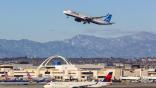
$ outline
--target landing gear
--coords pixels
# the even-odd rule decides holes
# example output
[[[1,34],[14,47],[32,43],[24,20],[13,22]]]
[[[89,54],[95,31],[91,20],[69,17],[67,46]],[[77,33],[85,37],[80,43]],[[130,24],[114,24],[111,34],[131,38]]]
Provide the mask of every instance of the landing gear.
[[[86,22],[83,22],[83,24],[86,24]]]

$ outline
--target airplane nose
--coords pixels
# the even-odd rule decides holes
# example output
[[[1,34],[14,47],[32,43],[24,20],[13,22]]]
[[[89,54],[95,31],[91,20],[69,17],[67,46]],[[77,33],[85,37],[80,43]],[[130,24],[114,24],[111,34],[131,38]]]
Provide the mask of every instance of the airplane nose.
[[[66,12],[68,11],[63,11],[64,14],[68,13]]]
[[[72,12],[69,10],[64,10],[63,12],[64,14],[68,14]]]

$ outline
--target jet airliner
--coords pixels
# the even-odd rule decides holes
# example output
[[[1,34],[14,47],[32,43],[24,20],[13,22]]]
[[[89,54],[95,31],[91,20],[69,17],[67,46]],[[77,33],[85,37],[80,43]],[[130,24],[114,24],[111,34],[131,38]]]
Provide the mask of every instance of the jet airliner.
[[[93,82],[86,82],[88,81],[82,82],[83,81],[79,82],[72,81],[68,82],[52,82],[52,81],[48,83],[45,85],[44,84],[44,88],[90,88],[88,87],[95,88],[101,88],[105,86],[111,85],[113,83],[111,81],[113,72],[109,72],[105,78],[104,79],[104,80],[97,82],[91,81]]]
[[[115,23],[111,22],[112,14],[109,14],[109,12],[106,16],[92,17],[83,15],[74,11],[68,10],[64,10],[63,13],[68,16],[74,17],[76,22],[83,22],[83,24],[89,23],[88,24],[92,23],[100,25],[111,25]]]

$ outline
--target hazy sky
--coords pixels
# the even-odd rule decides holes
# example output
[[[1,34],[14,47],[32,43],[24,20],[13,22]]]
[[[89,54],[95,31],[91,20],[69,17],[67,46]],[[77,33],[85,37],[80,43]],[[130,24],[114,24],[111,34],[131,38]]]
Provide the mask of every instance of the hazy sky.
[[[87,34],[106,37],[109,36],[117,36],[123,34],[132,33],[142,31],[147,31],[156,33],[156,0],[1,0],[0,3],[0,39],[27,39],[44,42],[49,41],[66,39],[79,34]],[[85,25],[81,23],[74,22],[73,18],[71,18],[67,19],[65,15],[61,12],[65,9],[70,9],[81,13],[86,15],[93,16],[101,16],[106,14],[109,13],[113,14],[113,16],[112,21],[117,23],[111,26],[101,26],[93,24],[87,24]]]

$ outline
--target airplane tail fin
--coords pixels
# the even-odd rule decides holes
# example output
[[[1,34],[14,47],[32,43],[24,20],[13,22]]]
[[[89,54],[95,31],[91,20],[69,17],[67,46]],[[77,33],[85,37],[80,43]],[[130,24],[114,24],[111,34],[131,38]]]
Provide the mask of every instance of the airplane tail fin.
[[[5,80],[9,80],[8,74],[9,73],[5,72],[4,73]]]
[[[29,72],[27,72],[27,76],[30,81],[32,78]]]
[[[111,21],[112,15],[113,14],[108,14],[104,17],[107,17],[103,20],[109,23]]]
[[[111,80],[113,72],[109,72],[103,81],[106,82],[111,82]]]

